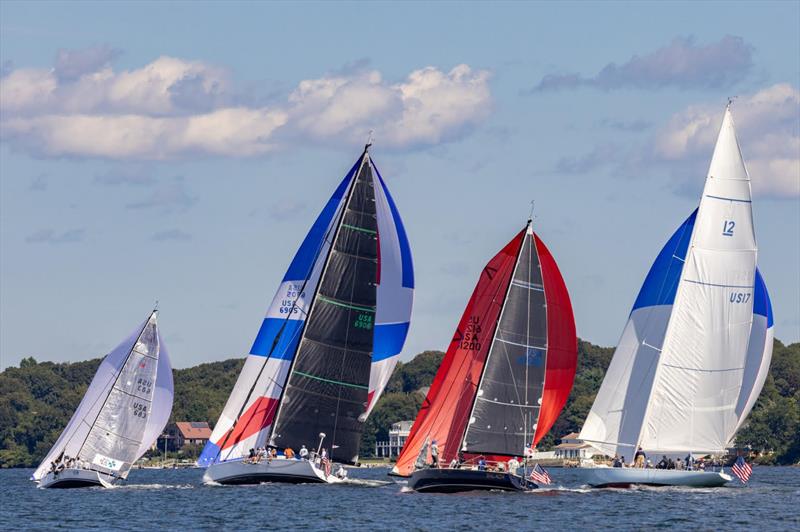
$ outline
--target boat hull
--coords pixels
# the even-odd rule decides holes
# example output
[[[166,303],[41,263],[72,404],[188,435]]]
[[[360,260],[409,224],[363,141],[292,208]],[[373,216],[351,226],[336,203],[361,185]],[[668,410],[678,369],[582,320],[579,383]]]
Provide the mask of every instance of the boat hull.
[[[242,461],[232,461],[213,464],[206,469],[202,480],[206,483],[215,483],[232,485],[237,484],[256,484],[264,482],[309,483],[333,483],[340,480],[333,475],[326,476],[324,471],[313,463],[307,460],[285,459],[277,458],[267,462],[253,463]]]
[[[599,467],[595,468],[580,468],[580,478],[590,486],[603,488],[610,487],[625,488],[637,485],[656,486],[714,487],[720,487],[732,480],[730,476],[722,472],[654,469],[624,468],[610,468]]]
[[[417,470],[409,477],[408,486],[418,492],[443,493],[454,493],[468,491],[482,490],[527,491],[539,487],[532,482],[506,472],[500,472],[482,471],[470,469],[445,469],[431,468]]]
[[[109,475],[92,470],[68,468],[58,473],[49,473],[39,481],[38,488],[46,488],[59,489],[89,487],[111,487],[116,479]]]

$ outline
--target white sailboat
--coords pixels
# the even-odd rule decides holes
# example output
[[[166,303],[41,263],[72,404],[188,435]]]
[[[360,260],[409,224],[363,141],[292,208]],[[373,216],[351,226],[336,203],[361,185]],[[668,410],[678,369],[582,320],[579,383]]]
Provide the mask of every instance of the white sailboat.
[[[757,250],[752,218],[750,181],[736,137],[729,105],[725,112],[699,206],[680,227],[659,254],[640,291],[600,389],[579,436],[611,456],[620,455],[631,461],[639,447],[649,455],[724,454],[753,406],[763,386],[769,367],[773,342],[773,319],[767,288],[756,266]],[[584,469],[586,483],[596,486],[660,485],[721,486],[732,479],[725,472],[601,467]]]
[[[151,447],[163,429],[171,413],[173,398],[173,383],[171,367],[166,349],[157,327],[157,311],[154,310],[143,324],[104,358],[79,406],[61,435],[32,476],[40,488],[67,488],[93,486],[110,487],[116,482],[127,477],[132,465]]]

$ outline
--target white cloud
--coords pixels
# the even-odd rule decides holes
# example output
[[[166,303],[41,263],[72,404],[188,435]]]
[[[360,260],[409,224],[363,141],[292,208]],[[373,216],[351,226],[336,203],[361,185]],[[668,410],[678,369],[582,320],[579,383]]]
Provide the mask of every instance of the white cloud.
[[[487,117],[492,105],[487,73],[460,64],[447,73],[430,66],[413,72],[399,83],[386,82],[378,71],[357,71],[301,81],[284,100],[268,106],[245,106],[239,100],[225,70],[200,62],[163,56],[139,69],[115,72],[109,63],[115,52],[107,48],[75,52],[59,51],[60,70],[17,69],[0,78],[0,138],[15,147],[39,156],[64,156],[121,159],[166,159],[200,154],[239,157],[264,155],[288,142],[301,141],[341,145],[363,142],[369,129],[376,129],[376,140],[387,148],[404,148],[454,140]]]
[[[752,182],[753,192],[761,196],[794,197],[800,196],[800,109],[800,90],[788,84],[777,84],[750,95],[743,96],[734,101],[733,114],[743,154]],[[692,106],[673,116],[665,126],[655,136],[653,150],[656,158],[662,161],[694,161],[708,163],[716,140],[722,115],[720,106],[697,105]]]

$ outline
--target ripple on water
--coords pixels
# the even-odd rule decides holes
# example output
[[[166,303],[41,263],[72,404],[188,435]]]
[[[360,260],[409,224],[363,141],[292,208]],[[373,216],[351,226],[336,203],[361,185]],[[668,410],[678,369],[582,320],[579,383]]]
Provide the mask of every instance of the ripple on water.
[[[647,528],[716,530],[720,529],[800,530],[800,520],[796,510],[800,487],[800,468],[756,467],[749,485],[732,484],[729,488],[675,488],[589,489],[569,470],[551,469],[554,485],[527,493],[416,494],[409,497],[407,483],[386,476],[387,469],[350,469],[347,483],[332,485],[317,484],[295,485],[268,483],[252,486],[204,486],[201,470],[132,470],[129,482],[112,489],[40,490],[27,480],[31,470],[0,470],[0,528],[67,529],[177,530],[182,529],[225,529],[254,530],[267,528],[358,531],[363,530],[424,530],[428,531],[546,529],[604,529],[626,530]]]

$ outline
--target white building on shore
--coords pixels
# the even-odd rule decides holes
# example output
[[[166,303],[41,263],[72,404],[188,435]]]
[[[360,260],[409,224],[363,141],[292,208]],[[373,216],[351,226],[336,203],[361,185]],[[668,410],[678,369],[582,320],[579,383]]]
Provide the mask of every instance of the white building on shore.
[[[400,421],[393,424],[389,432],[389,441],[376,442],[375,447],[375,457],[391,458],[398,456],[408,437],[414,421]]]

